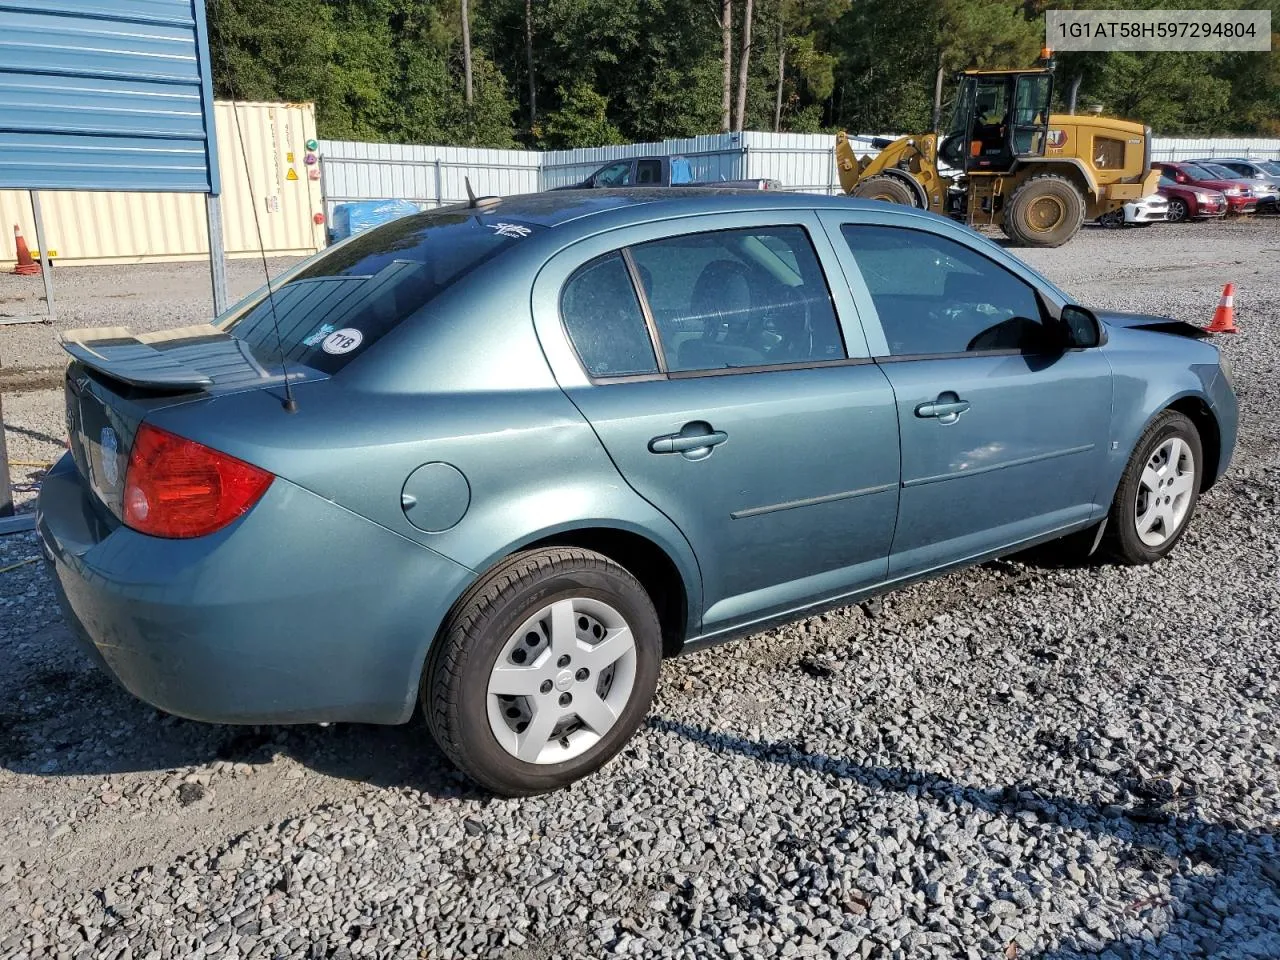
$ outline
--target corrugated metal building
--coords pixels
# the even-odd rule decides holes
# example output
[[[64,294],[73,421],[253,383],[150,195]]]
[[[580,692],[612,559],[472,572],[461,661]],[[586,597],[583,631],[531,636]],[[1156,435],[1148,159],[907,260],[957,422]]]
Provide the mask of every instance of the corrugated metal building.
[[[325,227],[314,223],[313,216],[324,211],[317,164],[307,165],[306,142],[315,138],[314,107],[310,104],[236,103],[239,125],[228,101],[215,105],[225,244],[228,256],[257,256],[260,251],[254,219],[255,206],[260,221],[263,241],[269,255],[307,255],[325,246]],[[123,263],[204,259],[209,254],[204,199],[202,194],[41,191],[43,214],[48,250],[60,263]],[[0,265],[15,260],[12,227],[20,224],[29,245],[35,246],[30,200],[26,191],[0,191]],[[252,189],[247,178],[239,133],[244,137]]]

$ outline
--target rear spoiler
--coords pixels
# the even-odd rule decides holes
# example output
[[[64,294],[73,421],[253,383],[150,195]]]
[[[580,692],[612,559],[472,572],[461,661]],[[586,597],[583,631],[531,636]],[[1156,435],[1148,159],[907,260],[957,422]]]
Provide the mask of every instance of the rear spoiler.
[[[248,344],[209,325],[196,325],[165,331],[135,335],[123,326],[68,330],[60,336],[60,345],[73,358],[91,370],[132,387],[161,391],[196,391],[230,383],[263,384],[283,378],[268,371],[254,358]]]

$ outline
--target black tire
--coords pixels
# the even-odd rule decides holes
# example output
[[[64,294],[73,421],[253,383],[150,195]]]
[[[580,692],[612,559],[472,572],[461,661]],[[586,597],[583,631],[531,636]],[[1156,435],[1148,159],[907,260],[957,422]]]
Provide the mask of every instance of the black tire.
[[[500,564],[476,584],[458,601],[433,645],[420,686],[420,700],[432,735],[448,758],[477,783],[498,794],[513,796],[531,795],[561,788],[596,771],[618,752],[644,720],[656,688],[662,652],[661,628],[654,607],[642,586],[627,570],[601,554],[579,548],[548,548],[519,553]],[[520,625],[546,605],[570,598],[606,603],[622,616],[634,636],[636,657],[633,689],[611,728],[589,749],[566,762],[540,764],[519,759],[501,745],[490,726],[488,705],[490,675],[500,655]]]
[[[1097,223],[1102,227],[1106,229],[1122,229],[1126,226],[1123,209],[1112,211],[1097,218]]]
[[[1016,245],[1032,247],[1057,247],[1074,237],[1083,224],[1086,207],[1085,199],[1072,181],[1060,175],[1047,173],[1032,176],[1017,187],[1004,208],[1003,230]]]
[[[853,188],[852,195],[859,198],[876,200],[914,207],[917,206],[917,198],[914,191],[898,177],[886,175],[876,175],[861,181]]]
[[[1108,553],[1118,561],[1131,565],[1150,564],[1166,556],[1183,536],[1194,515],[1203,476],[1203,455],[1200,437],[1193,423],[1183,414],[1167,409],[1152,422],[1137,443],[1117,489],[1109,515],[1104,542]],[[1185,513],[1172,531],[1164,530],[1165,540],[1156,546],[1143,542],[1138,529],[1139,496],[1149,497],[1150,493],[1143,490],[1142,474],[1157,451],[1172,438],[1181,439],[1189,449],[1194,471]]]
[[[1167,218],[1167,222],[1183,222],[1189,218],[1189,210],[1186,203],[1182,199],[1174,197],[1168,199]]]

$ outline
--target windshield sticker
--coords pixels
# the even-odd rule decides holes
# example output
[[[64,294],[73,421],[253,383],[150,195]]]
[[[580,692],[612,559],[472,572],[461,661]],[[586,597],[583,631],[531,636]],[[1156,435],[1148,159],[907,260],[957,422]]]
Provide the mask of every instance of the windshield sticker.
[[[490,229],[494,230],[497,235],[512,238],[525,238],[532,232],[531,228],[515,224],[501,222],[494,224],[489,224]]]
[[[332,324],[325,323],[302,341],[305,346],[313,347],[319,344],[335,330],[335,326]]]
[[[353,328],[345,328],[329,334],[322,344],[322,349],[327,353],[337,355],[348,353],[358,348],[364,337],[360,330]]]

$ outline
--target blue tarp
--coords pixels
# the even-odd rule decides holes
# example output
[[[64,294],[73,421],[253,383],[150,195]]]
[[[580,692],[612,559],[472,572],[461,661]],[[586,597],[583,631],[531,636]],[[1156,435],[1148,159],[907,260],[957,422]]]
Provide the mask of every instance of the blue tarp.
[[[407,200],[379,200],[338,204],[333,211],[330,227],[330,242],[336,242],[371,228],[403,216],[420,212],[417,205]]]

